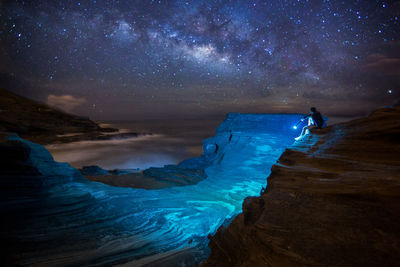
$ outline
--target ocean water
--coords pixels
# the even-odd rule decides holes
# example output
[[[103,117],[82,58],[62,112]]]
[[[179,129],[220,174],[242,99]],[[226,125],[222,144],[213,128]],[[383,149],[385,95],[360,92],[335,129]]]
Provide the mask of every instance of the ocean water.
[[[100,122],[101,126],[118,128],[122,132],[151,133],[151,135],[142,135],[137,137],[122,139],[91,141],[82,141],[63,144],[50,145],[46,146],[57,162],[68,162],[74,167],[79,168],[83,166],[96,165],[106,169],[134,169],[138,168],[142,170],[151,167],[161,167],[168,164],[176,164],[185,159],[200,156],[202,152],[202,141],[205,139],[214,135],[216,127],[221,123],[223,119],[215,119],[171,120],[121,121]]]
[[[168,164],[176,164],[186,159],[200,156],[202,152],[202,142],[207,138],[214,136],[217,126],[222,123],[223,117],[215,119],[159,120],[127,121],[116,121],[98,122],[104,127],[112,127],[120,129],[120,132],[152,133],[149,135],[144,135],[132,138],[94,141],[83,141],[64,144],[48,145],[46,147],[51,153],[56,161],[70,163],[73,167],[80,168],[84,166],[96,165],[106,169],[138,169],[142,170],[151,167],[161,167]],[[331,125],[335,123],[347,121],[353,118],[330,117],[327,123]]]

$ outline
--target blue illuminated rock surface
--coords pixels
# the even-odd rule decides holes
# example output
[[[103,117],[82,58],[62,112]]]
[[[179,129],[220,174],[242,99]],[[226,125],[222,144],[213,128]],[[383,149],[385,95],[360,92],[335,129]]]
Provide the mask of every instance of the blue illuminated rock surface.
[[[202,266],[360,266],[398,266],[400,260],[400,107],[379,109],[366,118],[359,119],[318,130],[296,142],[286,150],[271,170],[266,191],[259,197],[248,198],[244,201],[242,213],[236,217],[228,227],[222,227],[210,239],[211,255]]]
[[[100,183],[87,181],[77,170],[64,163],[56,163],[44,147],[14,136],[0,145],[1,154],[13,154],[2,166],[1,181],[1,207],[2,221],[1,234],[3,241],[11,245],[5,252],[9,263],[44,266],[51,265],[77,265],[92,264],[97,265],[123,263],[138,264],[152,264],[183,261],[187,264],[196,264],[207,257],[207,235],[213,234],[222,223],[241,212],[242,202],[245,197],[259,195],[261,188],[266,186],[266,179],[272,166],[287,146],[293,142],[293,137],[297,134],[290,128],[302,116],[296,115],[228,114],[227,119],[217,128],[215,137],[204,140],[204,151],[202,157],[183,161],[178,167],[184,169],[203,169],[208,177],[194,185],[151,190],[114,187]]]

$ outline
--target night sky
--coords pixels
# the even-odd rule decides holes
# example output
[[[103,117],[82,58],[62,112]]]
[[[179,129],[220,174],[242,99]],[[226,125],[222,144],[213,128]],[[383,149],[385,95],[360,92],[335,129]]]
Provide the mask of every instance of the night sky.
[[[213,1],[101,1],[0,1],[0,86],[15,92],[71,112],[97,119],[132,119],[166,117],[204,117],[221,116],[228,112],[308,112],[310,106],[315,106],[327,115],[363,115],[378,107],[395,103],[400,97],[400,1],[394,1]]]

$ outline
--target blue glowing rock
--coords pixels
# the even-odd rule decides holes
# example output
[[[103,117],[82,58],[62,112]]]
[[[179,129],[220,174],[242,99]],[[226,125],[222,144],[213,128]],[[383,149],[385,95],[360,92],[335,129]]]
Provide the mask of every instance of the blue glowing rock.
[[[45,190],[41,190],[40,197],[33,199],[9,197],[2,195],[1,215],[5,218],[7,226],[0,229],[0,234],[14,240],[21,240],[15,245],[20,264],[50,263],[54,265],[82,265],[94,262],[98,265],[129,261],[133,265],[145,262],[153,262],[152,256],[159,258],[161,254],[184,248],[204,248],[208,241],[207,236],[215,232],[219,226],[239,213],[242,208],[242,202],[246,197],[259,195],[261,189],[266,186],[266,179],[270,169],[286,147],[293,142],[294,132],[289,128],[300,119],[302,115],[236,114],[228,115],[224,122],[217,128],[215,136],[203,141],[203,153],[200,157],[186,160],[175,166],[167,166],[163,168],[149,168],[143,175],[176,182],[186,180],[197,179],[198,184],[154,190],[115,187],[85,180],[78,171],[67,164],[55,162],[44,147],[18,138],[9,138],[20,151],[12,161],[17,162],[8,170],[17,172],[12,176],[2,175],[2,185],[14,179],[17,183],[46,184]],[[201,249],[203,257],[207,256],[206,250]],[[27,248],[23,246],[27,243],[33,244]],[[25,190],[36,192],[32,187]],[[13,150],[9,146],[5,151]],[[196,264],[202,259],[198,257]]]
[[[42,146],[20,138],[16,135],[10,135],[5,142],[0,143],[0,153],[2,156],[1,166],[2,186],[5,186],[6,183],[8,187],[23,188],[45,188],[70,182],[77,181],[84,182],[86,181],[77,170],[73,168],[67,163],[61,163],[55,162],[51,154]],[[14,191],[8,191],[8,193],[12,193]],[[25,192],[28,193],[35,193],[33,192]]]

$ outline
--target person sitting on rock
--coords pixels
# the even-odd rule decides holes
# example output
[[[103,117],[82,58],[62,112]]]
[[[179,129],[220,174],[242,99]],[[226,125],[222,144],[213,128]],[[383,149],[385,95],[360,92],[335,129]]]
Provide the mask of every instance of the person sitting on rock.
[[[311,107],[310,109],[311,113],[302,118],[301,121],[303,121],[306,119],[308,119],[308,125],[304,127],[303,128],[301,133],[300,136],[296,137],[295,140],[298,140],[305,136],[307,134],[308,134],[310,129],[315,128],[321,129],[322,128],[326,126],[325,121],[321,114],[315,107]]]

